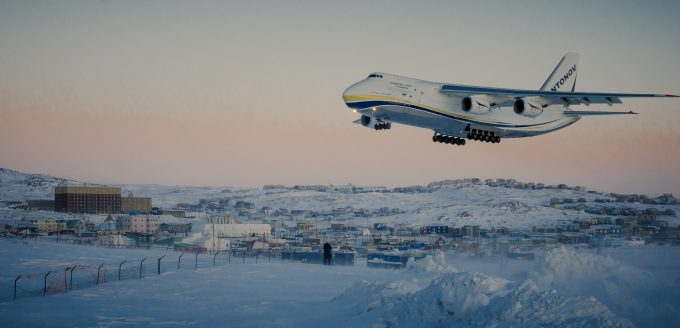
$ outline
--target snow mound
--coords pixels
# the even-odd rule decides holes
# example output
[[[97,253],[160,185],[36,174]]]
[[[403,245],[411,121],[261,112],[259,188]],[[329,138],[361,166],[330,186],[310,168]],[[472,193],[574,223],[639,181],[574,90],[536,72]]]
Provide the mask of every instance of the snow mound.
[[[354,304],[354,320],[365,321],[367,317],[375,321],[377,326],[453,326],[476,327],[480,326],[513,327],[517,326],[530,327],[633,327],[632,323],[615,315],[603,304],[593,297],[567,296],[552,290],[543,292],[531,279],[518,283],[480,273],[460,272],[445,263],[443,255],[437,254],[409,264],[406,273],[414,278],[383,283],[359,282],[332,301],[338,303]]]
[[[412,258],[408,261],[406,265],[406,269],[415,273],[433,273],[437,274],[449,272],[457,272],[458,270],[454,267],[448,264],[445,257],[445,253],[438,251],[433,255],[429,255],[424,258],[420,260],[416,261]]]
[[[680,318],[680,306],[677,300],[680,295],[677,281],[667,280],[662,279],[649,272],[606,255],[601,255],[566,247],[560,247],[547,252],[544,256],[537,259],[532,277],[541,289],[553,289],[564,295],[590,295],[609,307],[613,312],[631,319],[636,325],[647,326],[666,326],[670,322],[677,322]]]

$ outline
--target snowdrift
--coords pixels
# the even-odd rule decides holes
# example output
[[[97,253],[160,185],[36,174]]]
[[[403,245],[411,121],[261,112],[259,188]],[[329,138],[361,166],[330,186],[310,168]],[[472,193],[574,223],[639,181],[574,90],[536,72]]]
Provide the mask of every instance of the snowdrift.
[[[446,263],[444,256],[440,253],[417,262],[410,262],[406,274],[410,279],[387,282],[360,282],[350,288],[332,302],[354,304],[354,320],[365,322],[364,316],[370,317],[375,323],[386,327],[399,326],[420,326],[517,327],[633,327],[632,322],[614,314],[608,307],[593,297],[563,295],[555,290],[543,291],[531,278],[521,282],[514,282],[480,273],[462,272]]]

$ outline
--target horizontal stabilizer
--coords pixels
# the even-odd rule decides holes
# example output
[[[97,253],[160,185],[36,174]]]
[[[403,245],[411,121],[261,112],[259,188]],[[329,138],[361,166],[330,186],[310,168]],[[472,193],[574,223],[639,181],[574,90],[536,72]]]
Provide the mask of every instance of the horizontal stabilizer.
[[[565,110],[564,115],[571,116],[587,116],[608,115],[622,115],[639,114],[632,111],[625,112],[613,111],[566,111]]]

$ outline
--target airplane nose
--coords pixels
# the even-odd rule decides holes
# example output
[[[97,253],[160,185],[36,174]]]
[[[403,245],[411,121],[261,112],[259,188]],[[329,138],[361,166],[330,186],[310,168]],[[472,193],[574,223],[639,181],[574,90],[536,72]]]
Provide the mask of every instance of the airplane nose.
[[[343,93],[342,95],[343,99],[344,102],[348,102],[350,97],[353,95],[354,95],[358,94],[357,90],[360,82],[357,82],[348,87]]]
[[[350,95],[353,88],[353,86],[350,86],[344,91],[342,95],[343,101],[347,102],[348,100],[348,95]]]

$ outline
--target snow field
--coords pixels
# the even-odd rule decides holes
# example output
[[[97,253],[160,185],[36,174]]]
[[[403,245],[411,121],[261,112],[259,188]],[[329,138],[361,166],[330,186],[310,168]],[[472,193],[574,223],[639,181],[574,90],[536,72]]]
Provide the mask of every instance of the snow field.
[[[369,269],[362,260],[352,267],[314,265],[274,261],[270,263],[237,262],[194,270],[166,271],[159,276],[151,274],[142,279],[115,281],[89,288],[51,296],[25,298],[13,303],[0,303],[0,313],[5,327],[44,326],[97,326],[106,327],[151,325],[155,326],[306,327],[477,327],[481,326],[504,327],[673,327],[680,318],[680,264],[669,263],[680,251],[670,247],[647,246],[642,248],[594,250],[561,247],[538,255],[534,262],[492,258],[474,258],[454,253],[440,253],[408,265],[405,270]],[[117,249],[47,243],[29,243],[0,240],[0,253],[4,262],[2,277],[9,277],[19,272],[50,270],[65,263],[116,262],[123,258],[161,256],[161,250]]]

